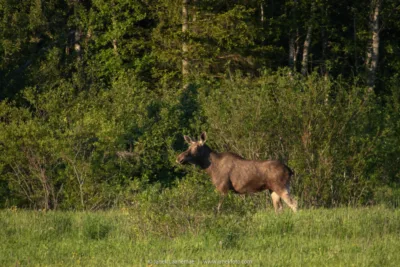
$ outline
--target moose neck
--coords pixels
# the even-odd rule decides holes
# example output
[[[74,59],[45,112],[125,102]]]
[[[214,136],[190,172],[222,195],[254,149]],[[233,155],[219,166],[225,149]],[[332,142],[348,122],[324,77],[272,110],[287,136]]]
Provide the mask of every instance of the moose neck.
[[[203,155],[200,159],[199,158],[195,164],[199,166],[200,168],[204,170],[208,170],[210,167],[212,163],[211,162],[211,156],[214,152],[206,145],[204,145],[204,146],[205,151],[204,156]]]
[[[219,153],[213,151],[209,148],[208,147],[209,151],[208,156],[204,161],[205,164],[201,166],[200,167],[204,170],[210,175],[212,175],[213,170],[218,163],[219,159]]]

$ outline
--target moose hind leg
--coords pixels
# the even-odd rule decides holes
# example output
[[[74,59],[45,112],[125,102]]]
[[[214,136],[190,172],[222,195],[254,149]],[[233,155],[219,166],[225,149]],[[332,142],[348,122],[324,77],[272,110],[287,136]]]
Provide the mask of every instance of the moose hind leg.
[[[272,200],[275,211],[275,213],[277,213],[281,211],[282,209],[282,204],[280,200],[281,198],[277,193],[273,192],[272,191],[271,196]]]
[[[284,201],[293,211],[294,212],[296,213],[298,208],[297,205],[297,201],[293,199],[290,195],[288,191],[284,191],[281,195],[280,197],[284,200]]]

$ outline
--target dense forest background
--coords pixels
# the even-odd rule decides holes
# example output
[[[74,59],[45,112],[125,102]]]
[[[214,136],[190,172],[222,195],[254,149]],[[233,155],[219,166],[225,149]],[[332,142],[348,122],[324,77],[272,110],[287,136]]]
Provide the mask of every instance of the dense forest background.
[[[334,206],[352,204],[367,205],[400,198],[400,3],[396,0],[362,0],[350,1],[304,0],[300,1],[246,0],[231,1],[189,0],[0,0],[0,205],[50,209],[97,209],[129,204],[152,199],[163,192],[175,195],[177,200],[201,202],[207,195],[216,195],[209,180],[197,168],[176,166],[175,156],[185,148],[182,135],[187,134],[196,137],[203,131],[207,131],[209,145],[217,151],[231,151],[252,159],[280,159],[294,169],[293,192],[303,206]]]

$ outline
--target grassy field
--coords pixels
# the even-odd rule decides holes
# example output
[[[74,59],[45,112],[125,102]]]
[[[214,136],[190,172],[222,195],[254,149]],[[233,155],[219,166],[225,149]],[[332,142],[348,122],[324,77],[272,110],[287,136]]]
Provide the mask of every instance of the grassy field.
[[[301,210],[298,214],[291,214],[287,209],[277,217],[271,209],[247,214],[226,212],[217,216],[211,213],[199,213],[180,211],[159,213],[145,212],[127,208],[101,212],[47,212],[12,209],[0,211],[0,266],[152,266],[165,264],[230,266],[247,264],[256,266],[400,266],[400,210],[390,209],[382,207],[364,208],[310,209]]]

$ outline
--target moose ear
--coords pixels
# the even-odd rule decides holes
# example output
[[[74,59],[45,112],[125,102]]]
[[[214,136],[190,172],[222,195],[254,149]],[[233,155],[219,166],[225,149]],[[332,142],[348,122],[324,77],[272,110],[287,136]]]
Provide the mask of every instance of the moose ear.
[[[203,144],[206,142],[207,136],[206,132],[203,132],[200,137],[200,142]]]
[[[193,141],[189,136],[185,135],[184,136],[184,140],[189,144],[193,143]]]

